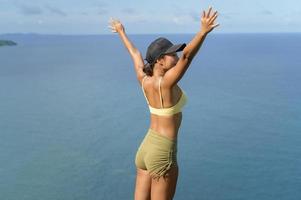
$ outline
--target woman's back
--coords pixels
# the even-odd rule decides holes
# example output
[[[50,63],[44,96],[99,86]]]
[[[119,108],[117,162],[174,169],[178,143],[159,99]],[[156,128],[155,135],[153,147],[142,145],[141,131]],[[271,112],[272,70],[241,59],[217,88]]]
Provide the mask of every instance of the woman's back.
[[[181,108],[183,107],[186,102],[186,96],[184,92],[177,84],[172,87],[168,87],[164,84],[163,77],[149,76],[145,76],[141,86],[144,92],[145,96],[150,108],[151,114],[151,119],[150,128],[174,140],[177,136],[178,130],[181,124],[182,118]]]

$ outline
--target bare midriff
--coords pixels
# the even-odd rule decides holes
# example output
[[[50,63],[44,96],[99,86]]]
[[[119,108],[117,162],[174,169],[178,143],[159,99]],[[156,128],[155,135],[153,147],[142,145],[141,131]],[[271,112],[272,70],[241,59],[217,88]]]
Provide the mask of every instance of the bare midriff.
[[[160,116],[153,114],[151,114],[150,120],[151,118],[150,125],[150,129],[154,130],[162,135],[163,135],[171,139],[177,139],[178,133],[178,131],[180,127],[182,119],[182,112],[179,112],[175,114],[170,116]]]

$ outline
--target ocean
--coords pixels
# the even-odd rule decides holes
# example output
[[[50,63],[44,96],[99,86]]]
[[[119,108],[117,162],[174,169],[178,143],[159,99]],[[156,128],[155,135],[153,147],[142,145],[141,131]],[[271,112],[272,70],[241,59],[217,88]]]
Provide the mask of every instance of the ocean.
[[[134,195],[136,172],[134,161],[136,152],[149,126],[149,110],[141,89],[138,84],[130,56],[117,35],[48,35],[26,34],[0,34],[0,39],[14,40],[18,46],[0,47],[0,200],[100,200],[133,199]],[[301,44],[301,33],[212,34],[208,35],[203,45],[178,85],[186,91],[188,102],[183,110],[183,119],[178,138],[178,153],[179,177],[174,200],[301,200]],[[144,56],[149,42],[160,36],[168,37],[173,43],[189,42],[193,38],[193,34],[133,35],[128,35]]]

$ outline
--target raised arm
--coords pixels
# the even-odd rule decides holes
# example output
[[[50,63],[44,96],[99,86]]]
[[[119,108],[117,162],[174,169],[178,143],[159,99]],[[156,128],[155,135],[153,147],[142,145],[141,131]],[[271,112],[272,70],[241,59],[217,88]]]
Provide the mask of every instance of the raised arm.
[[[138,81],[141,82],[143,76],[145,76],[145,74],[143,71],[144,62],[141,54],[139,51],[129,39],[127,35],[126,34],[125,29],[121,22],[119,20],[111,18],[109,27],[110,27],[112,32],[117,33],[128,51],[134,63],[134,65]]]
[[[199,50],[208,33],[210,33],[213,29],[219,25],[220,24],[214,24],[214,22],[218,15],[216,10],[211,16],[210,14],[212,10],[212,7],[210,7],[208,12],[203,11],[201,21],[201,29],[187,45],[183,50],[183,52],[177,63],[175,67],[172,68],[166,72],[163,79],[165,85],[170,86],[175,85],[182,77],[188,68],[191,62]]]

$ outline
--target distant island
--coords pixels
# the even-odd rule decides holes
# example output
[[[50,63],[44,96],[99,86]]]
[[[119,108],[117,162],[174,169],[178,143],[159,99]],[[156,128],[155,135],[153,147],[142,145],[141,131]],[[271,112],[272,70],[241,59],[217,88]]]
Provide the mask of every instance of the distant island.
[[[14,46],[18,44],[14,42],[15,41],[7,40],[0,40],[0,46]]]

